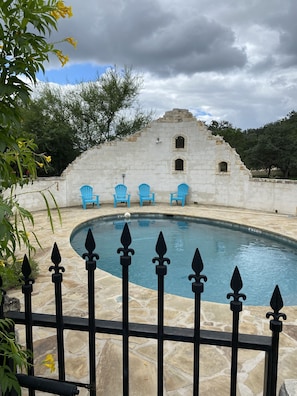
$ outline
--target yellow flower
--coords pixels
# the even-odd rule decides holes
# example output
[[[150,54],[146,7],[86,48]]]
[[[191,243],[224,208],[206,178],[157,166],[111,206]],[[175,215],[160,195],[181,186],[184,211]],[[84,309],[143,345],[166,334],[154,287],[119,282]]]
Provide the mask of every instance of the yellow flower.
[[[55,370],[55,363],[54,358],[52,354],[47,354],[45,360],[43,361],[42,362],[44,366],[50,369],[50,372],[54,372]]]
[[[37,162],[37,165],[41,168],[45,167],[44,166],[44,164],[39,162]]]
[[[63,55],[62,51],[58,50],[55,51],[55,52],[58,58],[62,65],[62,67],[69,61],[69,57],[64,55]]]
[[[0,267],[5,267],[5,263],[4,260],[0,260]]]
[[[56,20],[60,18],[60,16],[58,12],[54,10],[55,11],[51,11],[51,14]]]
[[[20,141],[17,142],[19,148],[22,148],[24,146],[24,142]]]
[[[46,156],[44,157],[46,162],[49,163],[51,162],[51,156]]]
[[[61,17],[63,18],[68,17],[72,17],[73,13],[72,12],[72,7],[70,6],[65,6],[64,1],[58,1],[56,5],[56,9],[51,12],[52,16],[56,19],[58,19]]]
[[[75,48],[77,47],[77,41],[75,40],[71,37],[68,37],[64,40],[66,41],[70,44]]]

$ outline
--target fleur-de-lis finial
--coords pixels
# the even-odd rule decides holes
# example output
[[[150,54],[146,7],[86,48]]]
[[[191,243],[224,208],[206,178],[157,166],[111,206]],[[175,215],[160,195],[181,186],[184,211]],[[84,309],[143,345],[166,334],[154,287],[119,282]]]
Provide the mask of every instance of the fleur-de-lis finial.
[[[266,315],[267,320],[271,315],[273,317],[273,321],[281,323],[283,323],[278,320],[282,317],[285,321],[287,318],[286,314],[278,312],[283,308],[283,300],[278,285],[276,285],[273,293],[271,298],[270,305],[273,310],[273,312],[267,312]],[[280,330],[278,331],[281,331],[281,327]]]
[[[128,255],[130,254],[134,255],[134,249],[130,248],[129,247],[132,241],[130,232],[128,224],[129,223],[125,223],[124,226],[121,237],[121,242],[123,246],[122,248],[118,248],[117,251],[118,254],[122,253],[122,257],[128,257],[131,259],[132,258]],[[130,259],[128,265],[129,263],[130,265],[131,261]]]
[[[158,255],[158,257],[154,257],[152,260],[153,263],[157,262],[159,263],[158,266],[164,266],[165,263],[170,264],[170,259],[163,256],[166,254],[167,250],[167,248],[162,231],[159,234],[158,239],[156,245],[156,252]]]
[[[95,249],[96,245],[95,242],[91,229],[88,229],[88,231],[85,243],[85,247],[88,253],[85,253],[82,255],[83,259],[88,258],[89,261],[91,261],[95,259],[99,260],[99,256],[97,253],[93,253]]]
[[[240,292],[243,286],[242,280],[238,267],[236,266],[233,273],[230,284],[230,286],[233,291],[233,293],[228,293],[227,296],[228,299],[232,297],[233,297],[234,300],[230,302],[240,302],[239,298],[240,299],[241,298],[244,300],[246,300],[246,295]]]
[[[55,264],[49,267],[49,271],[53,271],[54,270],[57,275],[59,272],[60,271],[65,272],[65,268],[63,266],[59,266],[59,265],[61,261],[61,256],[57,245],[55,241],[53,248],[51,256],[51,261]]]
[[[121,242],[124,247],[125,248],[127,249],[130,245],[132,241],[130,232],[128,224],[129,223],[125,223],[124,226],[121,237]]]
[[[196,248],[192,262],[192,268],[195,273],[196,274],[190,274],[188,277],[189,280],[195,279],[196,282],[200,282],[202,279],[206,282],[207,281],[207,277],[205,275],[201,275],[201,273],[204,267],[202,259],[198,248]]]
[[[23,279],[24,280],[26,285],[32,284],[34,283],[34,279],[30,278],[31,273],[31,269],[29,261],[27,256],[25,253],[22,265],[22,269]]]

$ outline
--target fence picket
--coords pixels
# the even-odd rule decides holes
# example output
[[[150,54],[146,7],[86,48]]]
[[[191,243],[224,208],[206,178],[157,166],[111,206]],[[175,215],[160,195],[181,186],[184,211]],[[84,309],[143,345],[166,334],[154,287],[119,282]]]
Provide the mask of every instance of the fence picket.
[[[131,264],[131,258],[130,254],[133,255],[135,251],[129,247],[131,243],[131,237],[128,225],[125,223],[121,237],[121,242],[124,248],[119,248],[117,251],[118,254],[123,253],[120,257],[120,263],[122,267],[122,318],[123,338],[122,342],[123,354],[123,396],[129,396],[129,308],[129,267]]]
[[[49,271],[55,271],[52,275],[52,281],[55,286],[55,305],[56,309],[57,331],[57,344],[58,360],[59,380],[64,382],[65,378],[65,364],[64,341],[64,326],[63,319],[62,296],[62,284],[63,278],[62,273],[65,272],[65,268],[62,266],[58,266],[61,262],[61,256],[58,247],[55,242],[52,250],[51,261],[55,264],[49,267]]]
[[[197,248],[194,255],[192,263],[192,268],[195,273],[188,276],[189,281],[193,279],[196,281],[192,283],[192,290],[194,294],[195,298],[194,321],[194,354],[193,377],[193,396],[199,396],[199,380],[200,376],[199,372],[200,346],[200,335],[201,313],[201,295],[204,290],[204,285],[201,280],[207,281],[207,277],[201,274],[203,267],[203,262],[198,248]]]
[[[93,235],[89,228],[87,235],[85,246],[87,250],[87,253],[84,253],[82,257],[86,260],[86,269],[88,272],[88,307],[89,347],[89,371],[90,385],[89,383],[90,396],[96,396],[96,345],[95,312],[95,284],[94,273],[96,269],[96,260],[99,260],[99,255],[94,252],[96,246]]]
[[[159,263],[155,266],[156,274],[158,278],[158,319],[157,326],[158,330],[157,347],[157,370],[158,374],[157,387],[157,396],[163,396],[164,378],[164,337],[164,278],[167,273],[167,268],[165,263],[170,264],[170,259],[164,257],[167,251],[167,247],[165,242],[164,237],[162,232],[160,232],[157,242],[156,247],[156,253],[159,255],[151,260],[154,264],[155,262]]]
[[[237,266],[236,265],[232,276],[230,286],[234,293],[228,293],[227,296],[228,299],[232,297],[234,298],[230,303],[230,309],[233,313],[232,322],[233,320],[232,331],[232,346],[231,365],[230,388],[230,396],[236,396],[237,386],[237,381],[238,359],[238,347],[239,325],[239,314],[242,310],[242,302],[238,299],[242,298],[244,300],[246,299],[246,295],[240,292],[243,286],[241,276]]]

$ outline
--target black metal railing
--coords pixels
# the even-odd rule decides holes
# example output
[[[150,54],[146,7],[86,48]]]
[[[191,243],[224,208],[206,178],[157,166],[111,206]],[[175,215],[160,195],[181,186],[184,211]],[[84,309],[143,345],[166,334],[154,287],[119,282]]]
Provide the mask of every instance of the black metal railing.
[[[201,298],[207,278],[202,274],[203,268],[203,263],[198,249],[196,249],[192,262],[193,273],[188,277],[192,284],[192,290],[194,294],[194,315],[192,328],[164,326],[164,279],[167,273],[167,265],[171,261],[166,257],[167,247],[161,231],[156,244],[157,257],[152,258],[158,279],[158,312],[157,325],[153,324],[134,323],[129,321],[129,270],[134,252],[130,247],[132,240],[127,222],[121,236],[122,247],[118,249],[122,271],[122,321],[101,320],[95,317],[95,278],[96,262],[99,258],[98,254],[94,252],[96,247],[91,230],[88,231],[85,246],[87,251],[83,256],[88,274],[88,318],[69,316],[63,315],[62,287],[64,267],[60,266],[61,258],[58,247],[54,244],[51,259],[53,264],[49,268],[52,273],[52,280],[55,290],[56,315],[33,313],[31,301],[34,281],[30,278],[31,270],[26,255],[23,261],[23,266],[22,270],[24,279],[22,290],[24,297],[25,312],[11,312],[7,315],[17,323],[26,326],[26,347],[34,352],[33,335],[33,327],[37,326],[56,329],[58,372],[58,380],[52,386],[75,385],[75,388],[67,388],[66,392],[71,391],[75,392],[76,386],[87,388],[92,396],[96,396],[96,346],[95,337],[97,333],[118,335],[122,337],[122,360],[123,372],[122,395],[129,396],[129,337],[136,337],[148,338],[157,340],[157,384],[156,395],[162,396],[164,384],[164,341],[174,341],[193,344],[193,396],[199,396],[199,389],[200,345],[222,346],[231,348],[230,375],[230,395],[235,396],[237,391],[238,353],[240,349],[247,349],[265,352],[265,362],[263,392],[264,396],[276,396],[279,341],[279,335],[282,330],[282,319],[286,319],[286,315],[280,312],[283,307],[282,297],[278,285],[274,289],[270,303],[272,311],[265,314],[268,320],[271,316],[270,323],[271,336],[244,334],[239,333],[240,312],[242,311],[242,302],[246,297],[241,291],[243,285],[239,270],[235,267],[230,285],[233,292],[226,294],[230,302],[230,309],[233,315],[232,332],[226,332],[201,329],[200,323],[201,309]],[[64,333],[66,329],[87,332],[89,340],[89,383],[68,383],[65,379]],[[30,396],[34,395],[38,378],[34,376],[34,361],[32,361],[27,376],[20,379],[30,391]],[[4,312],[1,307],[0,314]]]

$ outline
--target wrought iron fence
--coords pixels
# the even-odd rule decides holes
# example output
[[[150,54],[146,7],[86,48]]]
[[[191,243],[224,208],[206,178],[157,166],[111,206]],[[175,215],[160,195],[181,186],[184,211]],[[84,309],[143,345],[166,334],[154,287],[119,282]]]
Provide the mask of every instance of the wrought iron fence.
[[[174,341],[193,344],[193,396],[199,395],[199,389],[200,345],[207,345],[227,347],[231,349],[230,374],[230,395],[235,396],[237,391],[238,353],[240,349],[256,350],[265,352],[263,396],[276,396],[278,362],[279,336],[282,330],[282,319],[286,319],[286,315],[280,312],[283,306],[282,296],[277,285],[274,289],[270,303],[272,310],[265,315],[268,320],[271,316],[270,323],[271,336],[244,334],[239,333],[240,312],[242,311],[242,300],[247,298],[241,291],[243,285],[239,270],[235,267],[230,284],[232,291],[226,295],[230,302],[230,309],[232,313],[232,332],[226,332],[201,329],[200,317],[201,313],[201,298],[207,278],[203,273],[203,263],[198,249],[196,249],[192,262],[192,273],[189,278],[194,296],[194,315],[192,328],[164,326],[164,281],[170,259],[165,256],[167,249],[162,232],[160,232],[156,245],[157,256],[152,259],[155,266],[158,281],[157,302],[157,324],[134,323],[129,321],[129,269],[134,251],[130,246],[132,242],[128,224],[125,223],[121,237],[122,246],[118,250],[122,272],[122,321],[101,320],[95,317],[95,278],[96,262],[99,257],[95,250],[96,246],[91,230],[88,231],[85,246],[87,252],[81,256],[85,259],[88,278],[88,317],[84,318],[64,315],[63,308],[62,287],[64,267],[60,265],[61,258],[57,243],[54,244],[51,259],[53,264],[48,268],[52,273],[52,280],[55,290],[55,315],[36,313],[32,312],[32,305],[31,301],[34,281],[30,278],[31,270],[27,257],[24,257],[22,269],[23,277],[22,293],[24,294],[24,312],[9,312],[8,316],[17,324],[25,325],[26,341],[26,347],[34,352],[33,337],[33,327],[37,326],[56,329],[58,373],[58,380],[42,379],[34,375],[34,360],[29,367],[27,375],[19,375],[20,384],[28,388],[31,396],[33,396],[36,389],[62,394],[73,394],[77,393],[77,387],[83,387],[88,389],[91,396],[96,396],[96,344],[95,339],[96,333],[100,333],[118,335],[122,337],[122,395],[129,396],[129,337],[138,337],[155,339],[157,343],[157,384],[156,395],[162,396],[164,379],[164,341]],[[70,383],[66,381],[64,345],[64,331],[68,329],[78,331],[87,332],[89,341],[89,383]],[[0,312],[3,315],[3,306]]]

